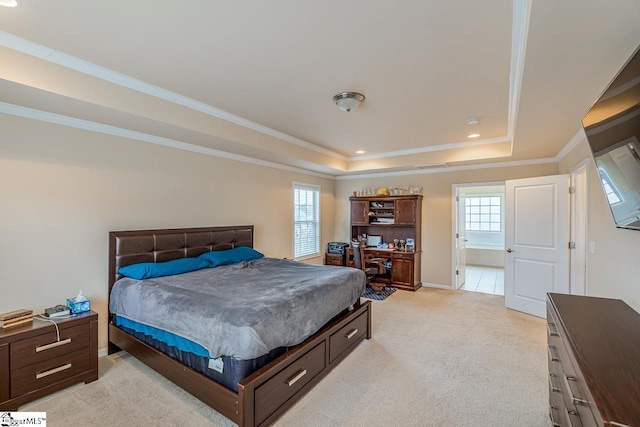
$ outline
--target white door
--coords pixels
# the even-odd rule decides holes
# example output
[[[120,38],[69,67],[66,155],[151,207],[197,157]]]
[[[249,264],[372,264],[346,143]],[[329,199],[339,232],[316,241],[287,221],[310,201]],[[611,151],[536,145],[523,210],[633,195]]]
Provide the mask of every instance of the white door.
[[[564,175],[550,176],[506,181],[506,231],[505,286],[505,307],[541,317],[546,317],[546,292],[568,293],[569,273],[569,175]]]
[[[457,200],[457,210],[456,233],[457,262],[456,267],[456,290],[465,284],[466,278],[466,244],[467,240],[466,237],[465,214],[465,195],[458,195]]]

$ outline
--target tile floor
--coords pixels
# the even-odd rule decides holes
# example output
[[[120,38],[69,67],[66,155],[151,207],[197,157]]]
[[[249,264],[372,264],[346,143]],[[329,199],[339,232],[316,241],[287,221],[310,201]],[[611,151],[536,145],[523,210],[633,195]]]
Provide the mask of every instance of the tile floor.
[[[463,290],[480,292],[497,295],[504,295],[504,268],[481,266],[467,265],[466,270],[466,277],[465,284],[459,289]]]

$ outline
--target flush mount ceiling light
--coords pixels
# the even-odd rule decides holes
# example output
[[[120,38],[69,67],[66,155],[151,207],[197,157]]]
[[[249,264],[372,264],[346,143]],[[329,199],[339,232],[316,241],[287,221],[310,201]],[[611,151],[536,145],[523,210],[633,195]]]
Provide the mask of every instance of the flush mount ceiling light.
[[[333,101],[340,109],[344,111],[349,112],[358,108],[361,102],[365,100],[365,96],[359,93],[353,92],[343,92],[338,94],[333,97]]]
[[[358,150],[357,149],[356,154],[363,154],[366,152],[363,150]]]
[[[470,117],[466,119],[466,123],[469,125],[475,125],[479,123],[479,120],[475,117]]]
[[[18,5],[18,1],[16,0],[0,0],[0,6],[11,7],[17,7]]]
[[[480,134],[478,133],[471,133],[473,134],[469,134],[468,137],[469,138],[476,138],[480,136]]]

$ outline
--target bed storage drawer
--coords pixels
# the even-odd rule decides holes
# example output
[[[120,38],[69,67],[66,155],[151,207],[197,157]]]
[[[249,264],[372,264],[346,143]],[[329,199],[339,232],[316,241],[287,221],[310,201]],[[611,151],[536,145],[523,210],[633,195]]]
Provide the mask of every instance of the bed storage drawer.
[[[29,365],[20,369],[11,371],[11,398],[15,398],[31,391],[45,387],[70,377],[86,372],[91,368],[90,364],[89,348],[81,350]]]
[[[257,425],[263,421],[310,381],[325,368],[326,364],[325,356],[326,352],[326,345],[324,340],[316,346],[255,390],[255,419]]]
[[[355,319],[340,329],[335,333],[331,335],[329,342],[330,356],[329,362],[331,363],[347,349],[351,346],[360,342],[364,337],[367,331],[367,314],[363,313]]]
[[[14,342],[10,344],[10,351],[11,365],[12,369],[18,369],[31,364],[50,359],[57,356],[89,347],[90,340],[89,329],[89,324],[86,323],[81,325],[65,329],[60,329],[60,341],[57,340],[57,335],[55,331],[20,341]]]

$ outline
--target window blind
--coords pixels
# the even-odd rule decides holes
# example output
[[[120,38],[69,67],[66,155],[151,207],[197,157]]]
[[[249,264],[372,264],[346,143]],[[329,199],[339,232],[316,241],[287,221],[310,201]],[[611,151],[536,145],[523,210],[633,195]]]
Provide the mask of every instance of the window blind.
[[[319,198],[320,190],[320,186],[305,184],[293,183],[294,203],[294,258],[302,257],[319,254],[320,238]]]

